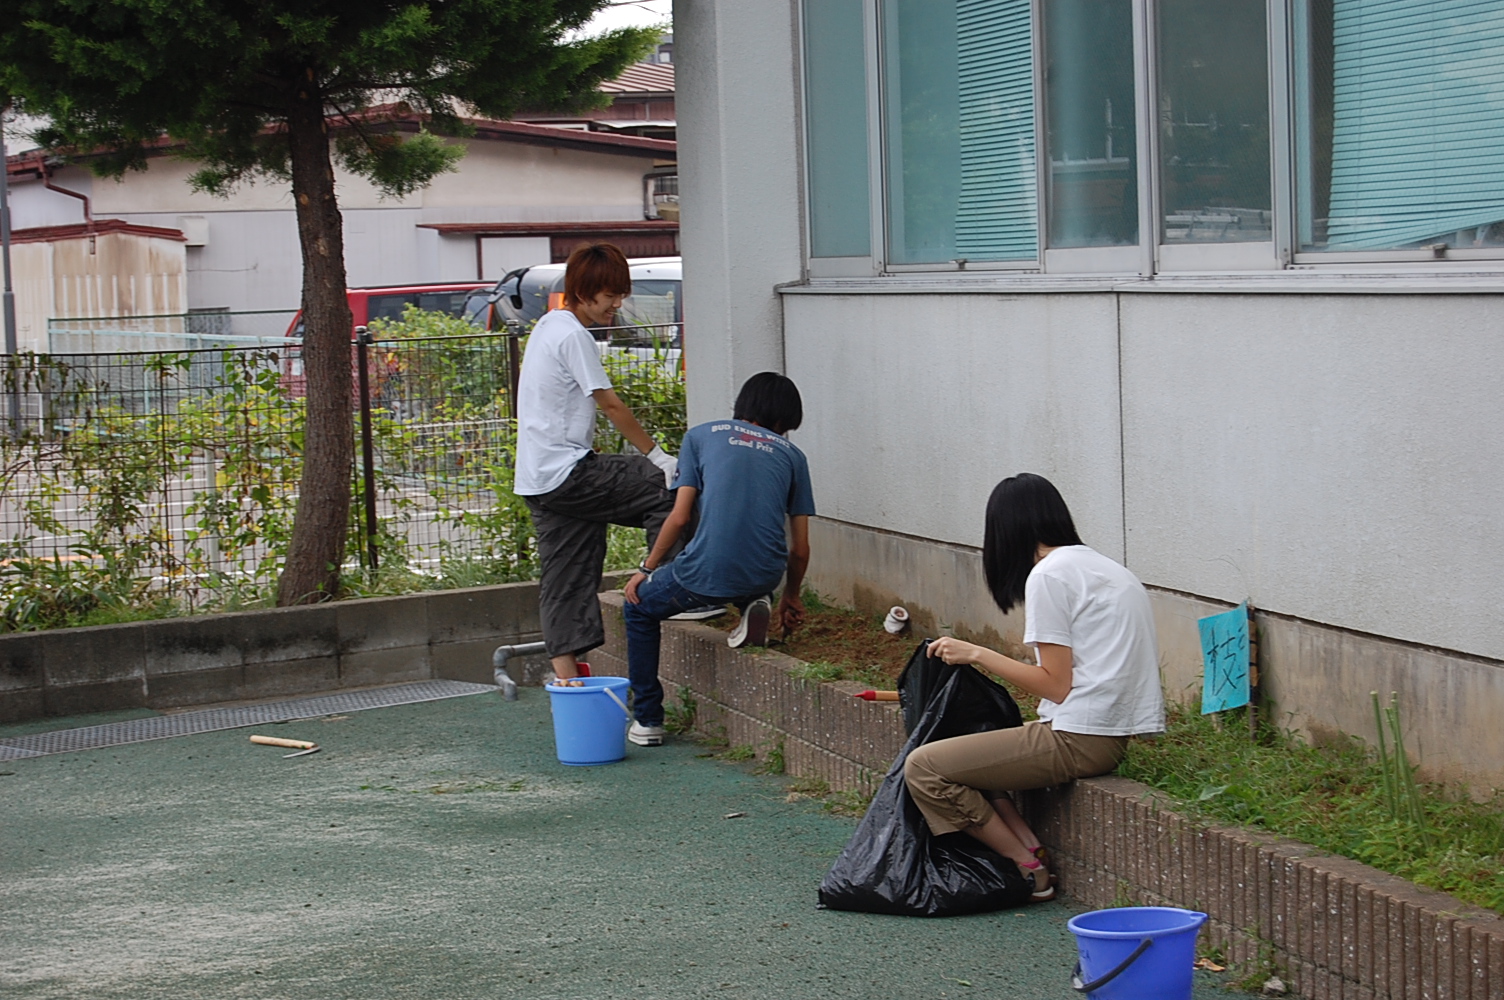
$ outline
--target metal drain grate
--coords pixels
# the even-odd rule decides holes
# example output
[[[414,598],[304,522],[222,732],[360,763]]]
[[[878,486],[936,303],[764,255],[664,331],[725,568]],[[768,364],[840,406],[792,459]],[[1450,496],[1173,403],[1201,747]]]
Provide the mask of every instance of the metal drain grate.
[[[432,680],[376,689],[340,693],[237,708],[212,709],[149,717],[124,722],[0,739],[0,760],[12,760],[73,751],[94,749],[179,736],[459,697],[497,691],[495,686],[448,680]]]

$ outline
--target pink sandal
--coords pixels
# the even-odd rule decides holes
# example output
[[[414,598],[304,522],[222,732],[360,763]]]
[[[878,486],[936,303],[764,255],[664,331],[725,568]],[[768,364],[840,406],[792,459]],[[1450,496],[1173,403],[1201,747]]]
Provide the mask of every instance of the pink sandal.
[[[1034,889],[1029,899],[1030,903],[1046,902],[1054,899],[1056,891],[1053,878],[1049,872],[1038,859],[1031,862],[1017,865],[1021,872],[1026,874],[1031,880]],[[1038,875],[1042,871],[1045,876],[1045,887],[1040,889]]]

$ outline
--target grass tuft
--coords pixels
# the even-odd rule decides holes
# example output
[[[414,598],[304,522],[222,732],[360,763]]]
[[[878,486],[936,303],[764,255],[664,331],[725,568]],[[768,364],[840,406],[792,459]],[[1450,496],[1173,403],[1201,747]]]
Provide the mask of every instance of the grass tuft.
[[[1504,912],[1504,798],[1474,803],[1461,789],[1417,783],[1413,803],[1419,817],[1394,806],[1394,778],[1381,763],[1376,752],[1354,737],[1308,744],[1289,733],[1263,727],[1258,742],[1250,742],[1241,709],[1229,713],[1221,725],[1191,708],[1171,705],[1167,732],[1154,740],[1134,740],[1118,773],[1166,792],[1182,803],[1187,812],[1205,819],[1252,826],[1293,838],[1494,910]]]

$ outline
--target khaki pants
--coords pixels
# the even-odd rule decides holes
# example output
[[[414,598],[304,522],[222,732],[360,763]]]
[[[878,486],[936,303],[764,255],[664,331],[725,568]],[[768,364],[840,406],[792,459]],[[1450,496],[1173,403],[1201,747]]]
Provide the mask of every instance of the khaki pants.
[[[1104,774],[1114,770],[1126,752],[1128,737],[1089,735],[1054,731],[1048,722],[1031,722],[1019,727],[940,740],[917,748],[906,759],[904,773],[907,787],[934,834],[940,835],[980,825],[996,813],[982,792],[1023,790],[1057,785],[1073,779]]]

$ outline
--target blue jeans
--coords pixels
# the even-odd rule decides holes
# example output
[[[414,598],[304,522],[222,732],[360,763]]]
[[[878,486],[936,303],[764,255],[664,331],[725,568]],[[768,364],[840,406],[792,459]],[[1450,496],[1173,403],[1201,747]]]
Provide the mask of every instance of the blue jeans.
[[[623,610],[627,643],[629,680],[634,700],[633,712],[637,722],[645,726],[662,726],[664,718],[664,690],[659,678],[659,667],[661,640],[661,622],[683,611],[711,604],[729,603],[728,599],[708,598],[694,593],[679,585],[671,562],[654,571],[637,589],[638,603],[625,602]]]

